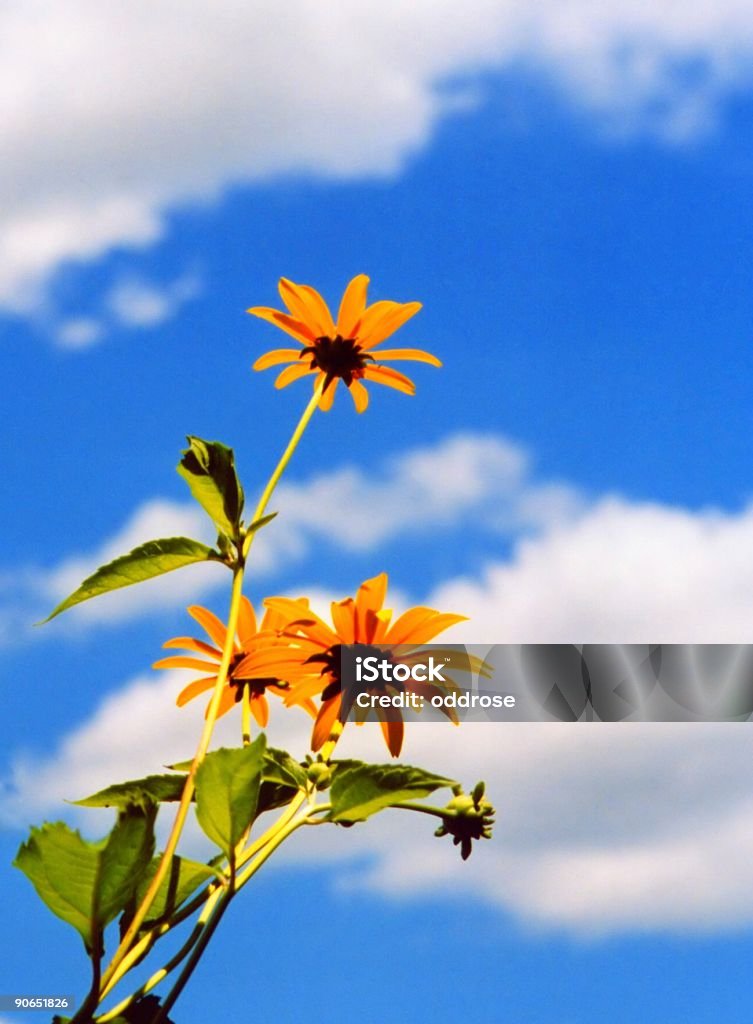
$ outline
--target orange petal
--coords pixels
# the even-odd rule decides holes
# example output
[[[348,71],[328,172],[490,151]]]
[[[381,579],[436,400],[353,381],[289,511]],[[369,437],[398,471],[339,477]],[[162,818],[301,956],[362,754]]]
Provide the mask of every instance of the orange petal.
[[[307,706],[311,703],[309,698],[319,695],[323,690],[331,681],[329,675],[313,674],[302,682],[295,685],[291,689],[283,698],[286,706]]]
[[[442,366],[441,361],[432,354],[420,349],[406,348],[407,349],[379,350],[375,358],[379,361],[386,360],[409,360],[423,362],[438,367]]]
[[[379,303],[374,304],[366,311],[359,327],[358,341],[363,349],[367,350],[377,345],[390,336],[418,312],[423,304],[416,302],[402,304],[396,303],[389,303],[389,308]]]
[[[266,697],[262,694],[255,694],[251,697],[250,704],[250,709],[253,716],[260,727],[265,728],[268,722],[269,716],[269,706]]]
[[[228,687],[224,687],[217,713],[217,718],[221,717],[229,711],[236,703],[236,692],[234,688]]]
[[[438,614],[435,610],[427,607],[417,606],[405,612],[397,619],[388,632],[385,641],[391,644],[402,644],[414,628]]]
[[[369,394],[365,387],[359,381],[354,379],[350,384],[349,389],[358,413],[362,413],[367,409],[369,401]]]
[[[176,700],[176,704],[181,707],[198,695],[210,689],[215,685],[217,677],[211,676],[202,678],[194,681],[187,686],[181,691]]]
[[[319,750],[325,742],[329,739],[339,715],[343,695],[339,694],[323,703],[317,716],[312,733],[311,746],[313,751]]]
[[[332,336],[336,333],[329,309],[321,296],[315,289],[305,285],[298,285],[287,279],[281,278],[279,284],[279,291],[283,300],[294,317],[306,325],[315,337]]]
[[[195,605],[188,608],[189,613],[202,627],[221,650],[223,649],[226,641],[227,633],[226,627],[216,615],[202,606]]]
[[[319,409],[324,412],[328,412],[332,407],[337,386],[339,382],[339,378],[335,378],[323,393],[319,403]],[[318,386],[320,380],[324,379],[325,374],[320,374],[314,386]]]
[[[349,598],[340,602],[332,602],[331,607],[331,612],[333,624],[336,632],[342,643],[351,644],[355,642],[355,604],[353,599]]]
[[[388,578],[385,572],[364,582],[359,588],[355,601],[356,613],[355,626],[357,641],[367,643],[371,642],[376,625],[375,613],[382,607],[385,599],[388,582]]]
[[[312,369],[309,361],[299,361],[296,365],[290,366],[283,370],[278,376],[275,381],[275,389],[281,389],[299,379],[314,372]]]
[[[467,620],[466,616],[447,614],[435,613],[431,618],[413,628],[401,642],[413,644],[422,644],[431,641],[440,633],[454,625]],[[395,642],[390,637],[390,643]]]
[[[285,363],[298,362],[300,355],[300,350],[284,349],[275,349],[259,357],[253,365],[254,371],[260,371],[278,365]]]
[[[407,377],[399,372],[387,367],[369,365],[364,372],[364,377],[370,380],[386,385],[411,396],[415,395],[415,384]]]
[[[327,304],[319,292],[311,286],[305,285],[298,285],[299,289],[305,296],[308,303],[308,307],[315,319],[321,330],[319,336],[333,337],[338,332]]]
[[[380,709],[380,723],[383,735],[388,748],[393,757],[398,757],[402,747],[404,735],[404,723],[399,709]],[[388,716],[390,720],[386,720]]]
[[[376,622],[373,633],[372,642],[377,643],[383,641],[388,630],[392,615],[392,611],[388,609],[382,609],[373,614]]]
[[[202,671],[206,669],[217,671],[217,663],[208,662],[188,657],[180,656],[172,656],[153,663],[152,668],[159,669],[184,668],[198,670]]]
[[[383,572],[363,582],[359,588],[356,599],[356,603],[360,606],[364,607],[368,607],[375,611],[381,608],[385,600],[388,584],[388,577],[387,573]]]
[[[178,637],[167,641],[163,645],[164,648],[174,648],[186,650],[192,650],[198,653],[205,654],[219,661],[221,660],[221,652],[203,641],[190,637]]]
[[[308,609],[302,609],[298,602],[288,598],[267,598],[264,603],[267,607],[279,610],[287,619],[287,626],[294,626],[306,636],[323,646],[327,647],[338,643],[338,636],[317,615]]]
[[[337,325],[337,332],[345,339],[354,337],[357,326],[366,308],[367,290],[369,283],[369,278],[362,274],[353,278],[349,283],[343,295],[338,314]]]
[[[254,307],[247,310],[247,312],[271,323],[305,345],[312,343],[316,337],[314,333],[307,325],[283,312],[267,307]]]
[[[250,601],[243,595],[240,603],[237,629],[239,638],[243,647],[244,647],[252,642],[257,633],[257,625],[255,613]]]
[[[235,667],[233,674],[236,679],[246,679],[261,678],[272,675],[283,679],[290,665],[300,665],[308,655],[308,651],[302,651],[295,648],[280,645],[268,649],[250,653]],[[280,673],[272,672],[274,668],[280,668]]]

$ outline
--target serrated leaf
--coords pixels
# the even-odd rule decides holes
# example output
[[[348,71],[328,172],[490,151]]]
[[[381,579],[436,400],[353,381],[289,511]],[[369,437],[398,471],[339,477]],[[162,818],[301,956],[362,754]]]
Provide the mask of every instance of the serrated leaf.
[[[264,754],[264,761],[262,771],[262,777],[265,782],[276,783],[298,789],[305,787],[307,779],[305,769],[285,751],[277,748],[266,747]],[[166,766],[171,770],[184,773],[189,771],[192,763],[191,759]]]
[[[265,752],[263,771],[263,780],[298,789],[305,788],[307,780],[306,773],[302,766],[285,751],[277,748],[267,748]]]
[[[299,790],[290,786],[273,782],[263,781],[260,789],[256,813],[257,817],[265,812],[285,806],[290,803],[297,794]]]
[[[81,936],[89,953],[99,950],[103,929],[122,911],[132,898],[141,876],[151,859],[154,847],[153,831],[154,809],[144,812],[133,808],[121,813],[110,834],[101,841],[94,843],[84,840],[79,833],[60,822],[32,829],[29,839],[20,847],[14,863],[31,881],[40,897],[52,912],[75,928]]]
[[[184,777],[173,775],[156,775],[109,786],[88,797],[74,802],[77,806],[94,807],[115,807],[122,808],[133,806],[145,808],[154,803],[180,800],[185,783]]]
[[[184,566],[204,561],[219,560],[215,551],[200,542],[184,537],[176,537],[147,542],[128,553],[101,567],[85,580],[76,591],[59,604],[41,624],[48,622],[64,611],[78,604],[108,592],[151,579]]]
[[[120,914],[132,899],[140,880],[150,864],[154,851],[154,824],[157,809],[155,805],[144,809],[130,806],[120,812],[116,823],[101,853],[99,873],[94,902],[94,916],[103,928]]]
[[[207,836],[221,848],[228,858],[232,859],[235,847],[256,815],[263,770],[266,738],[262,732],[251,745],[239,748],[225,748],[209,753],[202,762],[196,774],[196,810],[197,820]]]
[[[193,496],[207,513],[221,532],[233,539],[239,536],[244,499],[243,492],[237,476],[233,450],[218,442],[212,442],[188,435],[189,448],[183,452],[177,471],[187,482]]]
[[[182,905],[200,886],[217,877],[217,872],[207,865],[179,856],[173,856],[170,868],[159,888],[144,923],[144,927],[170,915]],[[140,904],[161,860],[159,856],[154,858],[142,878],[136,893],[136,905]]]
[[[335,762],[335,770],[330,792],[332,808],[327,819],[341,824],[365,820],[372,815],[388,807],[407,801],[424,798],[439,788],[450,788],[455,785],[454,781],[409,765],[395,764],[374,765],[356,761]]]
[[[81,936],[88,950],[93,949],[92,912],[93,894],[98,872],[100,851],[97,845],[86,842],[78,833],[59,821],[53,824],[46,823],[40,828],[33,828],[29,838],[19,849],[14,863],[31,881],[39,896],[52,912],[75,928]]]

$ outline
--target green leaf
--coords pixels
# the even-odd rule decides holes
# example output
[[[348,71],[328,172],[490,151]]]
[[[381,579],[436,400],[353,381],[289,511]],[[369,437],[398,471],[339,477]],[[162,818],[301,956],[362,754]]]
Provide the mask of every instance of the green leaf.
[[[265,782],[276,783],[297,789],[305,787],[307,778],[305,769],[289,754],[284,750],[268,747],[264,751],[264,760],[262,770],[262,777]],[[167,766],[173,771],[185,773],[189,771],[192,763],[190,759]]]
[[[305,788],[307,781],[305,769],[285,751],[277,748],[267,748],[265,752],[263,771],[263,780],[298,789]]]
[[[266,515],[256,520],[247,527],[245,533],[250,534],[257,532],[257,531],[270,523],[276,518],[278,514],[277,511]]]
[[[262,776],[266,738],[262,732],[252,744],[239,748],[223,748],[208,754],[202,762],[196,774],[196,812],[199,823],[207,836],[221,848],[231,861],[235,847],[256,815]]]
[[[217,872],[205,864],[199,863],[183,857],[173,856],[170,869],[160,885],[143,926],[145,928],[157,921],[172,914],[201,886],[210,880],[218,877]],[[162,858],[155,857],[142,877],[136,893],[135,901],[138,906],[144,896]]]
[[[115,807],[122,808],[133,806],[145,808],[155,803],[180,800],[185,783],[185,778],[177,775],[156,775],[112,785],[86,798],[74,802],[77,806],[94,807]]]
[[[101,841],[93,843],[84,840],[79,833],[60,822],[32,829],[29,839],[20,848],[14,863],[31,881],[40,897],[54,914],[73,926],[80,934],[88,951],[98,954],[103,930],[131,900],[141,877],[151,859],[154,847],[153,830],[155,812],[153,807],[147,812],[132,808],[121,813],[110,834]]]
[[[75,928],[80,934],[88,950],[93,949],[94,937],[92,929],[92,905],[98,870],[100,852],[97,845],[86,842],[77,831],[70,830],[65,824],[59,822],[54,824],[45,823],[41,828],[33,828],[28,840],[20,847],[14,863],[31,881],[39,896],[52,912]]]
[[[233,450],[218,442],[211,442],[189,435],[187,439],[190,447],[182,453],[182,459],[176,470],[187,482],[194,497],[207,513],[221,532],[233,539],[240,535],[240,523],[244,500],[243,492],[236,473]]]
[[[99,569],[85,580],[77,590],[57,606],[41,624],[48,622],[61,613],[73,606],[102,594],[156,577],[184,566],[204,561],[219,560],[215,551],[200,542],[188,538],[180,537],[147,542]]]
[[[101,853],[94,903],[94,918],[104,927],[117,916],[130,902],[143,875],[151,862],[154,851],[154,824],[157,808],[152,806],[146,809],[129,807],[119,812],[117,821]]]
[[[335,772],[330,792],[332,807],[327,819],[334,822],[349,823],[365,820],[372,815],[388,807],[407,801],[424,798],[439,788],[455,786],[453,781],[412,766],[400,764],[367,764],[357,761],[335,761]]]
[[[300,790],[289,786],[267,781],[263,781],[260,789],[256,815],[257,817],[265,812],[285,806],[290,803]]]

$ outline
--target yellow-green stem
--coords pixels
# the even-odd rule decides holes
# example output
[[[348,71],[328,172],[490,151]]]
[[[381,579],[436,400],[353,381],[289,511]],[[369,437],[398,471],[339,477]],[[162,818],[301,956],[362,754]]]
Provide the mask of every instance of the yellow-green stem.
[[[174,986],[165,999],[153,1024],[163,1024],[169,1012],[185,986],[233,897],[251,878],[284,840],[306,821],[311,811],[307,812],[278,831],[276,835],[257,856],[242,875],[238,876],[234,885],[224,891],[221,899],[208,918],[203,931]]]
[[[154,972],[140,988],[123,1000],[108,1012],[97,1018],[97,1024],[104,1024],[117,1017],[135,1001],[149,992],[176,968],[189,953],[201,936],[206,925],[206,920],[215,904],[222,894],[223,887],[219,886],[207,901],[206,906],[188,938],[177,953],[161,968]]]
[[[250,698],[250,690],[248,686],[243,687],[242,702],[242,742],[243,746],[249,745],[251,741],[251,721]]]
[[[134,945],[118,966],[101,995],[103,1000],[119,981],[151,947],[161,936],[183,922],[204,904],[216,897],[219,891],[224,887],[225,882],[215,881],[208,886],[196,897],[178,911],[166,922],[153,928]],[[278,832],[290,821],[306,798],[306,793],[299,793],[291,802],[277,820],[245,850],[238,854],[236,866],[241,867],[246,863],[262,848],[275,837]]]
[[[129,951],[167,873],[183,829],[194,793],[196,773],[207,752],[216,720],[223,689],[226,684],[230,663],[234,650],[245,564],[256,530],[246,534],[234,573],[226,637],[216,683],[207,712],[204,726],[194,758],[185,783],[181,799],[167,843],[156,872],[147,891],[100,982],[100,992],[105,991],[118,966]],[[301,417],[285,450],[270,478],[257,505],[252,522],[258,521],[263,515],[273,493],[318,405],[323,390],[320,385],[315,390]]]
[[[270,478],[259,500],[252,519],[252,524],[262,518],[272,495],[291,458],[295,451],[310,420],[317,408],[323,391],[323,386],[319,385],[315,390],[293,434],[287,447]],[[249,532],[244,541],[242,551],[242,560],[247,557],[257,531]]]

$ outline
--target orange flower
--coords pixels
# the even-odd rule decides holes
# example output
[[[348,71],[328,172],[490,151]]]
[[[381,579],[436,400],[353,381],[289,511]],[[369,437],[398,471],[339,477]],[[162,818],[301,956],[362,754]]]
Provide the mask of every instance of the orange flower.
[[[298,660],[286,639],[280,639],[279,633],[287,620],[274,610],[267,610],[258,630],[254,610],[247,598],[241,597],[237,632],[226,683],[219,704],[218,717],[223,715],[242,699],[244,690],[249,690],[251,712],[261,728],[266,726],[269,714],[266,691],[285,697],[288,691],[287,672],[290,662]],[[182,706],[200,694],[214,688],[227,635],[227,628],[210,610],[200,606],[190,606],[187,611],[199,623],[216,646],[191,637],[177,637],[168,641],[162,646],[197,653],[210,660],[181,655],[164,658],[152,666],[157,669],[183,668],[199,670],[205,673],[182,690],[177,699],[178,706]],[[317,713],[311,700],[299,702],[313,715]]]
[[[409,348],[372,351],[421,309],[420,302],[400,303],[392,301],[380,301],[366,307],[369,278],[365,275],[358,275],[350,281],[342,298],[336,324],[326,303],[318,291],[307,285],[298,285],[284,278],[279,281],[280,295],[289,312],[283,312],[267,307],[252,307],[247,312],[273,323],[303,345],[303,349],[278,349],[268,352],[256,361],[253,369],[260,370],[283,364],[291,364],[278,375],[274,386],[281,388],[305,376],[316,374],[315,385],[323,384],[324,391],[319,406],[326,411],[331,408],[338,380],[343,380],[350,391],[359,414],[367,408],[369,395],[361,380],[375,381],[411,395],[415,394],[415,385],[410,379],[392,368],[381,365],[385,361],[413,360],[441,366],[437,358],[422,350]]]
[[[378,646],[397,645],[409,648],[396,658],[410,661],[410,650],[431,641],[446,628],[465,620],[464,616],[442,613],[427,607],[413,607],[391,624],[391,611],[383,608],[387,586],[387,574],[382,574],[362,583],[355,598],[331,603],[332,627],[310,611],[302,612],[303,601],[294,601],[284,598],[270,598],[264,604],[287,620],[286,633],[297,646],[299,663],[296,669],[291,666],[288,677],[292,688],[285,702],[291,704],[309,700],[321,693],[322,703],[314,724],[311,745],[315,752],[329,739],[336,739],[351,708],[345,705],[340,676],[342,645],[362,644]],[[376,707],[376,711],[388,749],[393,756],[398,757],[403,743],[404,725],[401,709]],[[432,684],[408,679],[394,687],[429,698],[443,691]],[[454,721],[455,716],[451,709],[444,712]]]

